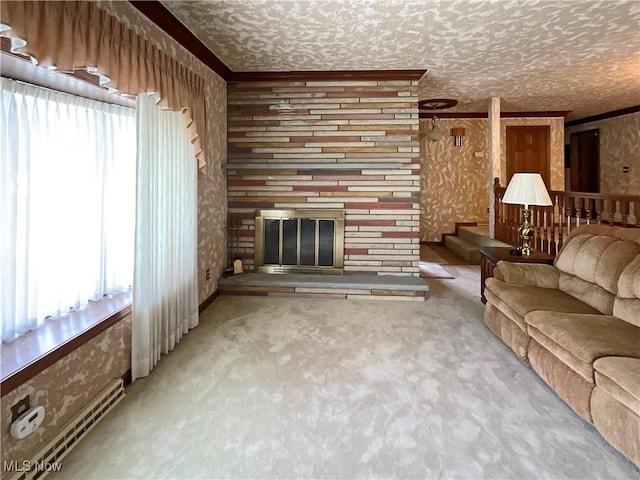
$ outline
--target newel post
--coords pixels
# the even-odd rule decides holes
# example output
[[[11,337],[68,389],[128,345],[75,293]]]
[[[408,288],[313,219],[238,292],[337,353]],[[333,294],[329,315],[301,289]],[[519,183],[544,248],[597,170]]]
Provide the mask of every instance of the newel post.
[[[493,185],[494,201],[494,239],[499,237],[500,228],[503,221],[501,213],[501,206],[502,192],[500,192],[501,186],[499,177],[494,177]]]

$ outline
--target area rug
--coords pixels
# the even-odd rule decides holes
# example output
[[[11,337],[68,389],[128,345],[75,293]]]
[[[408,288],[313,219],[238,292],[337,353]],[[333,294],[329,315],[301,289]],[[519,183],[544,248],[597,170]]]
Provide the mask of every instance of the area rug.
[[[440,278],[451,279],[456,278],[446,270],[440,264],[428,262],[423,262],[421,261],[419,266],[420,272],[420,277],[433,278]]]

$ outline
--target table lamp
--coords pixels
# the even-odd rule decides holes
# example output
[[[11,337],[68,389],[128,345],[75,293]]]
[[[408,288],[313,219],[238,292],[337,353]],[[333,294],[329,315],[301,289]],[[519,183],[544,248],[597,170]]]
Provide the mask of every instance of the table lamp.
[[[531,249],[529,243],[533,233],[529,220],[531,215],[530,205],[545,206],[551,206],[552,202],[546,188],[541,176],[539,173],[515,173],[509,183],[502,199],[502,203],[524,205],[523,212],[523,223],[520,227],[518,232],[523,243],[519,248],[522,255],[531,255]]]

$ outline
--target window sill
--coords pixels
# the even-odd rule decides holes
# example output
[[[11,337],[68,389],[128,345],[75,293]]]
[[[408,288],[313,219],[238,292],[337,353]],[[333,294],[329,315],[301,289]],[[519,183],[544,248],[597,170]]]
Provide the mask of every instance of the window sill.
[[[12,391],[90,340],[109,328],[131,313],[132,292],[130,291],[90,305],[79,311],[71,313],[68,317],[50,320],[40,327],[31,331],[20,337],[11,343],[3,344],[0,353],[0,388],[2,397]]]

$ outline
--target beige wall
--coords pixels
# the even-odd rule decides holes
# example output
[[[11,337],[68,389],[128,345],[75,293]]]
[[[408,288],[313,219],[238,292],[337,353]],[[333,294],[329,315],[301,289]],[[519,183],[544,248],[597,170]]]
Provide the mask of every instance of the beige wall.
[[[6,460],[29,460],[41,450],[59,431],[71,419],[108,385],[115,379],[121,378],[131,367],[131,318],[128,316],[93,339],[3,397],[0,402],[2,415],[0,437],[3,463]],[[10,436],[10,428],[12,417],[11,407],[26,395],[30,395],[31,407],[42,406],[46,409],[44,422],[33,434],[21,440],[16,440]]]
[[[628,195],[640,195],[640,112],[622,116],[567,128],[565,142],[569,143],[571,133],[598,128],[600,132],[600,187],[601,193]],[[629,173],[623,173],[623,166],[629,166]]]
[[[426,138],[426,133],[431,127],[430,120],[421,120],[420,125],[421,153],[421,192],[420,196],[421,214],[421,241],[441,241],[441,233],[450,233],[454,232],[456,222],[475,222],[486,223],[488,219],[487,209],[488,205],[488,196],[486,187],[487,169],[486,157],[487,149],[487,119],[437,119],[437,126],[447,134],[443,140],[432,142]],[[452,127],[462,127],[466,129],[463,147],[453,146],[453,137],[449,136]],[[475,157],[474,152],[481,152],[483,157]]]
[[[199,303],[207,299],[218,287],[218,281],[226,265],[226,238],[227,198],[226,177],[223,167],[226,160],[226,83],[219,77],[212,73],[206,87],[207,94],[206,101],[208,141],[206,173],[200,172],[198,178],[198,269]],[[211,273],[210,280],[206,281],[206,272],[209,268]]]
[[[0,403],[2,416],[2,459],[23,460],[38,452],[42,444],[54,436],[66,423],[115,378],[119,378],[130,369],[130,318],[126,318],[93,339],[12,392],[3,397]],[[222,166],[226,159],[226,82],[219,77],[159,29],[127,2],[98,2],[100,6],[119,18],[123,23],[134,26],[135,30],[156,42],[162,49],[169,52],[177,59],[205,78],[208,140],[206,148],[208,164],[204,173],[199,173],[198,193],[199,223],[198,245],[199,285],[199,297],[200,303],[214,292],[226,260],[226,179]],[[30,437],[16,442],[8,436],[11,414],[10,407],[27,394],[31,395],[32,406],[43,405],[47,411],[44,425]],[[211,268],[211,281],[205,281],[205,270]]]
[[[484,119],[437,119],[437,125],[447,134],[443,140],[434,143],[426,139],[426,132],[431,128],[430,120],[420,120],[421,160],[422,164],[420,204],[421,208],[421,229],[420,236],[422,241],[441,241],[441,234],[454,232],[456,222],[471,222],[488,223],[489,192],[487,190],[488,165],[487,161],[488,121]],[[494,170],[500,172],[501,185],[505,186],[506,170],[506,127],[526,125],[550,125],[550,157],[551,190],[564,190],[564,119],[560,117],[536,118],[501,118],[501,152],[500,164]],[[467,130],[463,147],[454,147],[450,129],[454,127],[463,127]],[[482,152],[483,157],[474,157],[474,152]]]

